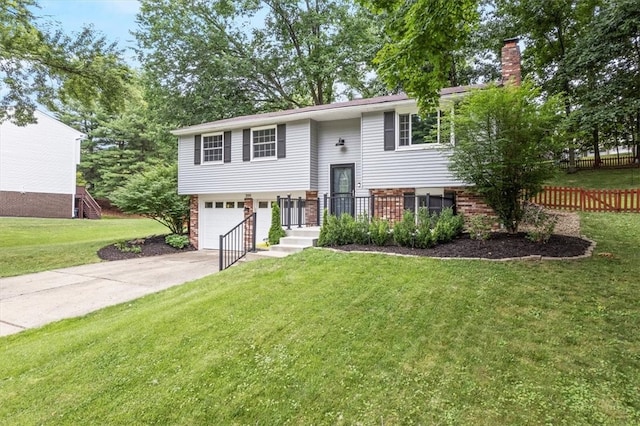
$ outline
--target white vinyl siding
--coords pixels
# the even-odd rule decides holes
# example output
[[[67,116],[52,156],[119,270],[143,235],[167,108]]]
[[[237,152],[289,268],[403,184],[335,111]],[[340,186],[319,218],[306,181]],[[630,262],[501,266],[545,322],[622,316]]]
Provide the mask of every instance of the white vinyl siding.
[[[285,193],[297,190],[311,190],[310,183],[310,120],[303,120],[286,123],[286,158],[280,158],[269,161],[242,161],[243,129],[239,128],[230,129],[231,133],[231,162],[225,163],[218,167],[204,167],[200,165],[194,165],[193,152],[194,136],[181,136],[179,140],[178,153],[179,168],[178,187],[179,194],[232,193],[253,194],[258,192],[273,191]]]
[[[360,119],[348,119],[344,120],[321,122],[318,123],[318,195],[321,199],[326,192],[330,196],[330,166],[340,164],[355,164],[355,191],[356,195],[368,195],[367,191],[359,185],[362,179]],[[345,139],[344,146],[335,146],[339,138]]]
[[[36,110],[37,124],[31,124],[24,127],[19,127],[9,122],[3,122],[0,126],[0,190],[7,191],[61,194],[75,194],[76,178],[76,167],[80,159],[80,141],[83,134],[47,115]]]
[[[464,184],[453,177],[447,166],[449,153],[434,146],[424,145],[408,150],[385,151],[383,137],[383,113],[363,113],[362,130],[363,155],[362,186],[367,189],[378,188],[408,188],[460,186]]]
[[[311,189],[317,189],[318,187],[318,124],[316,121],[312,120],[310,122],[310,142],[311,140],[310,149],[310,185]]]

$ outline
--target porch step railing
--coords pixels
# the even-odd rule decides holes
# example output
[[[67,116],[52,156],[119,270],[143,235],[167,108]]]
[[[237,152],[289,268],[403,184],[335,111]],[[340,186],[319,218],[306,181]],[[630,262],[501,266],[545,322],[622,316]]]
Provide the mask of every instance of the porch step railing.
[[[237,262],[249,252],[255,252],[256,248],[256,214],[255,212],[249,216],[224,235],[220,235],[219,240],[219,271],[225,270]]]
[[[76,201],[76,212],[75,216],[78,218],[97,219],[101,219],[102,210],[99,205],[86,189],[85,187],[77,186],[76,189],[76,193],[75,197]]]
[[[284,197],[278,197],[277,201],[281,212],[281,225],[288,230],[293,227],[316,226],[321,225],[324,208],[331,214],[339,216],[345,213],[357,217],[363,216],[369,219],[373,217],[388,219],[392,221],[400,220],[405,210],[411,210],[415,212],[422,207],[426,207],[430,213],[439,213],[445,208],[453,208],[455,213],[455,196],[452,192],[444,195],[416,195],[411,192],[403,195],[365,196],[331,196],[327,194],[312,200],[306,200],[300,197],[294,198],[290,196]],[[316,211],[309,215],[307,210],[312,208]],[[310,219],[314,223],[308,223]]]

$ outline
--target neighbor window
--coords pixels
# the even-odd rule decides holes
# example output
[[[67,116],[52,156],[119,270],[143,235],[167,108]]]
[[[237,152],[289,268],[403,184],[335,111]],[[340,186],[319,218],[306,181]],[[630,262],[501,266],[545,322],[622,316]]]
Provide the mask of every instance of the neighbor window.
[[[253,158],[268,158],[276,156],[276,130],[275,126],[270,128],[256,129],[252,131]]]
[[[223,134],[216,134],[214,135],[204,135],[202,139],[203,163],[211,162],[221,162],[223,159]]]
[[[425,117],[421,117],[417,114],[409,113],[398,115],[398,145],[402,147],[423,144],[438,143],[438,133],[439,115],[437,111],[429,114]]]

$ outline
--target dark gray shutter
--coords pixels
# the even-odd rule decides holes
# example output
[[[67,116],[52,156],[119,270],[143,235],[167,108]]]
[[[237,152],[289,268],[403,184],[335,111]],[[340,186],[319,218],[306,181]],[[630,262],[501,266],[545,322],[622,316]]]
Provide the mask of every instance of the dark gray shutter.
[[[250,161],[251,159],[251,130],[249,129],[243,129],[243,161]]]
[[[281,124],[277,126],[277,158],[286,158],[286,124]]]
[[[226,163],[231,162],[231,131],[227,131],[223,133],[225,134],[224,135],[223,152],[224,162]]]
[[[395,150],[395,111],[384,112],[384,150],[387,151],[391,150]]]
[[[197,165],[201,164],[201,135],[195,135],[194,140],[194,164]]]

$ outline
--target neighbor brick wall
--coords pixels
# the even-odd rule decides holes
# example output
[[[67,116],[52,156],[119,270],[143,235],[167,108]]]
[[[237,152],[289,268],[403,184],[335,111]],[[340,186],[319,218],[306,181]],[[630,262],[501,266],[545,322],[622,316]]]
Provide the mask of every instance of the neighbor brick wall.
[[[62,194],[44,193],[4,191],[0,191],[0,216],[27,217],[58,218],[72,218],[73,214],[73,210],[74,194]]]
[[[392,223],[401,220],[404,212],[404,193],[415,193],[415,188],[386,188],[384,189],[370,189],[370,195],[374,196],[373,216],[380,218],[389,220]]]
[[[317,204],[318,196],[318,191],[306,191],[305,212],[305,220],[306,226],[317,226],[318,212],[318,202]]]
[[[199,204],[198,195],[192,195],[190,199],[190,207],[189,230],[189,238],[191,245],[197,249],[199,248],[198,243],[198,226]]]

